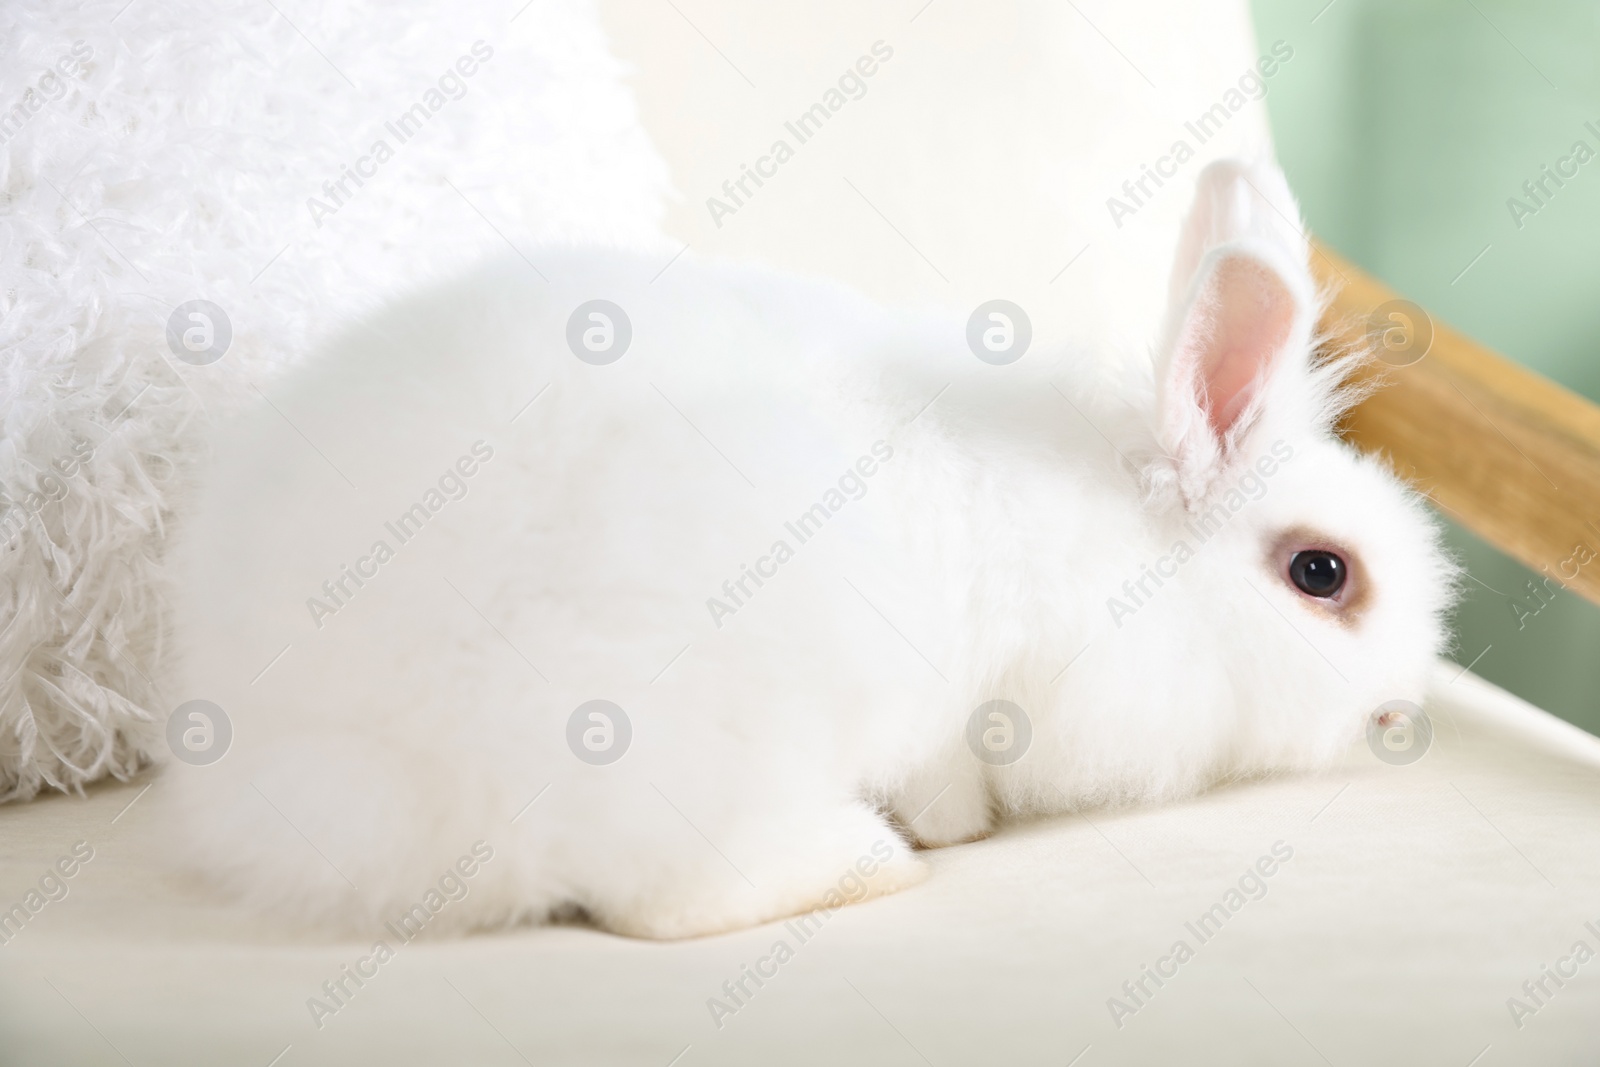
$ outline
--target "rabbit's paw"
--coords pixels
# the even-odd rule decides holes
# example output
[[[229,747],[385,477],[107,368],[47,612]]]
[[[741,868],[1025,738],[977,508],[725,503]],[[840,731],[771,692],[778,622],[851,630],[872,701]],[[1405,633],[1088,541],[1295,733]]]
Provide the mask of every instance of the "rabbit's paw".
[[[599,924],[617,933],[653,939],[675,939],[723,933],[797,915],[831,915],[846,905],[890,894],[924,880],[929,869],[880,813],[853,801],[823,819],[812,818],[758,841],[736,842],[725,857],[711,856],[709,862],[687,867],[613,907],[590,908]]]
[[[913,774],[897,792],[893,809],[897,821],[921,848],[935,848],[977,840],[993,833],[994,821],[987,789],[979,771],[966,760],[954,758]]]

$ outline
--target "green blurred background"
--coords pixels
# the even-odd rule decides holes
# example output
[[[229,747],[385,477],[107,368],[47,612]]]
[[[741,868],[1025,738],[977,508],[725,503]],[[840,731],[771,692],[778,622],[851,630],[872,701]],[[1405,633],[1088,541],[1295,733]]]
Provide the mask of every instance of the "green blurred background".
[[[1267,99],[1278,153],[1313,231],[1344,255],[1451,325],[1581,394],[1600,401],[1600,139],[1585,123],[1600,129],[1600,3],[1583,0],[1333,0],[1252,0],[1260,40],[1285,40],[1295,49],[1294,60],[1272,81]],[[1534,574],[1459,527],[1451,527],[1450,543],[1474,580],[1455,618],[1455,658],[1486,678],[1594,733],[1600,733],[1600,609],[1570,591],[1521,624],[1511,606]],[[1545,165],[1554,166],[1580,139],[1598,154],[1519,227],[1507,203]]]

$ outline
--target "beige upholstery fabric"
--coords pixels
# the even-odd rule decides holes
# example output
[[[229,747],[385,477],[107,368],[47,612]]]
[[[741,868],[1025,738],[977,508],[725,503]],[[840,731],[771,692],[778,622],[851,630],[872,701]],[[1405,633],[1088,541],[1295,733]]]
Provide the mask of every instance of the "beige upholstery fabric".
[[[637,943],[578,928],[529,929],[450,942],[387,940],[395,953],[318,1028],[307,1002],[373,946],[295,941],[162,878],[150,860],[142,782],[0,809],[0,907],[10,908],[82,840],[66,898],[46,904],[0,947],[0,1062],[7,1065],[622,1064],[657,1067],[715,1064],[1436,1064],[1593,1063],[1599,1044],[1600,962],[1588,962],[1517,1025],[1506,1003],[1581,940],[1600,951],[1600,742],[1442,663],[1431,706],[1437,736],[1420,763],[1389,767],[1361,745],[1330,775],[1235,785],[1170,809],[1111,811],[1011,826],[990,840],[929,854],[934,876],[902,895],[840,910],[805,941],[783,924],[684,944]],[[618,52],[637,67],[642,114],[684,193],[670,226],[696,253],[751,257],[848,281],[884,299],[972,305],[998,295],[1030,309],[1041,348],[1089,322],[1091,333],[1141,346],[1151,333],[1184,190],[1181,175],[1117,228],[1104,201],[1158,158],[1256,62],[1242,4],[931,1],[762,5],[718,0],[602,4]],[[719,229],[704,204],[881,39],[894,56]],[[708,1004],[782,941],[794,951],[718,1025]],[[1248,105],[1180,172],[1191,177],[1207,157],[1263,137],[1260,104]],[[1193,953],[1159,989],[1149,977],[1137,1002],[1124,989],[1183,940]],[[1228,896],[1259,861],[1272,876],[1244,884],[1258,899]],[[1205,941],[1188,928],[1220,903]]]
[[[611,0],[601,8],[617,52],[635,68],[642,120],[667,161],[681,198],[668,213],[668,229],[698,254],[750,259],[838,279],[881,299],[904,303],[938,302],[966,309],[998,296],[1021,305],[1032,319],[1037,349],[1066,340],[1117,342],[1143,353],[1164,308],[1166,273],[1195,176],[1210,159],[1267,150],[1265,106],[1236,91],[1272,46],[1254,44],[1245,3],[1232,0],[1142,0],[1138,3],[947,0],[863,4],[842,0],[784,5],[697,0],[672,6],[648,0]],[[879,42],[894,53],[802,144],[788,129]],[[718,227],[706,202],[760,160],[782,138],[794,153]],[[1146,183],[1136,202],[1121,187],[1159,164],[1175,176]],[[1278,48],[1292,57],[1261,82],[1266,93],[1295,70],[1294,41]],[[1106,201],[1114,195],[1133,211],[1114,222]],[[1162,165],[1181,139],[1194,156]]]
[[[372,945],[295,943],[161,880],[144,855],[140,785],[95,788],[86,801],[56,796],[0,811],[0,901],[9,907],[80,839],[95,855],[0,951],[0,1061],[9,1065],[216,1064],[284,1064],[670,1064],[755,1064],[887,1063],[978,1064],[1469,1064],[1526,1064],[1594,1063],[1600,962],[1588,962],[1517,1028],[1506,1003],[1522,986],[1581,940],[1597,949],[1600,819],[1595,812],[1600,742],[1442,663],[1434,691],[1435,744],[1418,764],[1383,765],[1362,744],[1330,775],[1238,785],[1168,809],[1105,812],[1012,826],[987,841],[931,853],[933,877],[907,893],[839,910],[805,941],[781,924],[684,944],[637,943],[577,928],[530,929],[452,942],[390,942],[395,954],[318,1029],[306,1002]],[[1277,841],[1294,853],[1203,942],[1185,925],[1198,922]],[[766,956],[781,938],[794,952],[718,1029],[707,1002]],[[1194,954],[1118,1028],[1108,1005],[1181,940]]]

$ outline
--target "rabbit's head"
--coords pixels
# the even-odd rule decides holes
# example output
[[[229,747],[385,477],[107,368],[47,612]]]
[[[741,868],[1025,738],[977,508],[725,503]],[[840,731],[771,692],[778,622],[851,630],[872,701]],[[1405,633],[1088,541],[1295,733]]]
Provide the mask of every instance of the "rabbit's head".
[[[1319,303],[1296,206],[1278,169],[1223,161],[1205,169],[1175,257],[1169,315],[1157,364],[1152,456],[1143,472],[1153,505],[1174,536],[1202,555],[1197,620],[1212,631],[1195,643],[1219,658],[1235,694],[1244,694],[1254,751],[1243,758],[1259,765],[1312,764],[1329,758],[1353,738],[1382,704],[1397,698],[1421,703],[1427,674],[1444,644],[1443,618],[1452,600],[1456,570],[1442,550],[1437,525],[1416,493],[1403,485],[1380,460],[1361,454],[1337,438],[1333,424],[1354,397],[1342,382],[1360,355],[1328,360],[1315,354]]]

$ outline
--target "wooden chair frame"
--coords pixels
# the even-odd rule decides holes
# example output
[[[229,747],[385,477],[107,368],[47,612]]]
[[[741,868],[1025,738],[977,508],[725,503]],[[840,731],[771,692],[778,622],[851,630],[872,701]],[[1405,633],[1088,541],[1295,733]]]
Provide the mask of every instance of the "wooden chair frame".
[[[1395,469],[1462,525],[1551,581],[1550,590],[1569,587],[1600,604],[1600,406],[1485,348],[1442,323],[1324,247],[1318,246],[1312,262],[1321,284],[1335,295],[1322,324],[1331,345],[1374,345],[1380,357],[1362,373],[1380,387],[1350,413],[1341,429],[1359,448],[1386,454]]]

